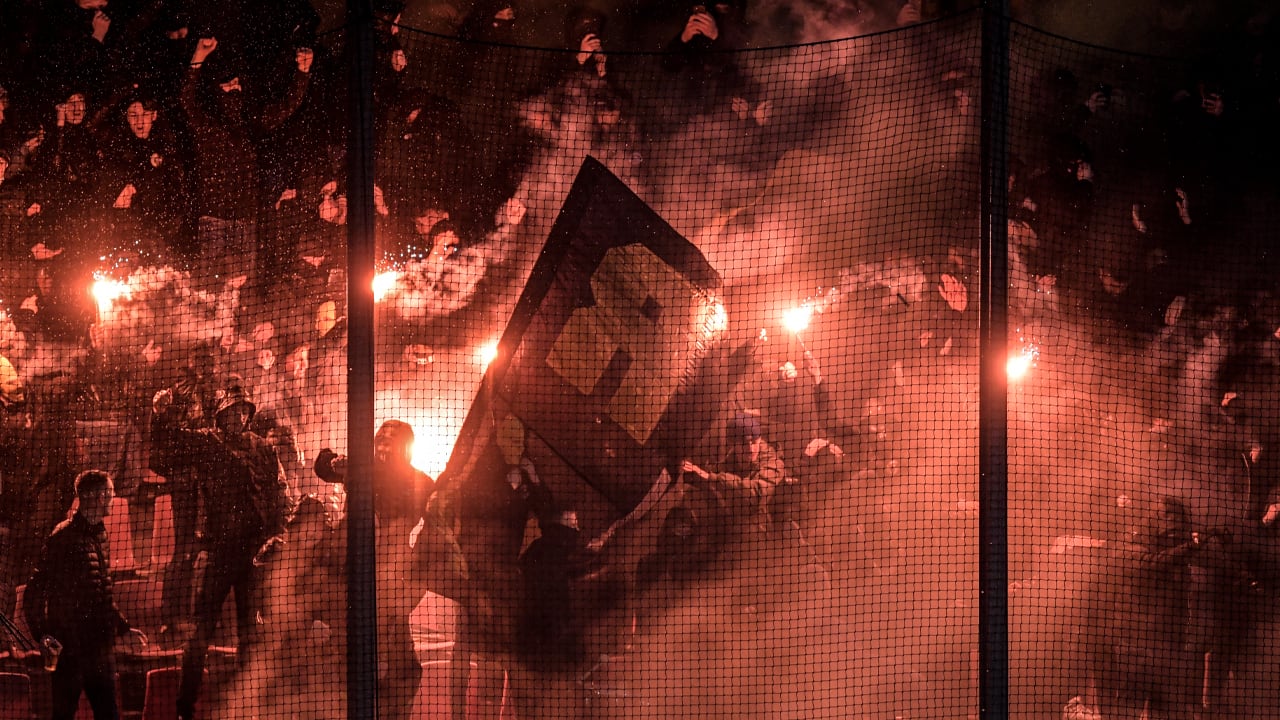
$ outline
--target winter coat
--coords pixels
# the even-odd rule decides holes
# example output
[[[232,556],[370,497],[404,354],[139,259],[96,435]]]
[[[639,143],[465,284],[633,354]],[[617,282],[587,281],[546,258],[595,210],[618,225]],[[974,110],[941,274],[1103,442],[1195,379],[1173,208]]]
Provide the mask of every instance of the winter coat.
[[[262,438],[247,431],[230,437],[216,430],[179,428],[169,417],[160,416],[153,422],[152,441],[158,447],[168,449],[177,469],[200,470],[196,475],[206,517],[206,537],[213,546],[223,542],[234,545],[262,541],[283,531],[290,504],[283,470],[273,448]]]
[[[69,651],[87,651],[109,647],[117,636],[127,633],[130,626],[114,602],[106,531],[103,523],[91,524],[78,513],[54,530],[28,584],[24,598],[24,613],[29,627],[36,638],[51,634]]]

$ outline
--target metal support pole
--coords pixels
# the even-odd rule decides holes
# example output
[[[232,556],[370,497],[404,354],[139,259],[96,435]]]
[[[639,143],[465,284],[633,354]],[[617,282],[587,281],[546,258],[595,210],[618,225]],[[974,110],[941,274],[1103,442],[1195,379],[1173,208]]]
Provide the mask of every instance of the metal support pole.
[[[981,236],[980,358],[979,499],[979,609],[980,717],[985,720],[1009,718],[1009,662],[1007,482],[1008,476],[1007,376],[1005,368],[1008,355],[1008,247],[1007,243],[1010,45],[1009,0],[985,0],[982,19]]]
[[[348,387],[347,545],[348,618],[347,649],[348,720],[373,720],[377,715],[377,633],[374,516],[372,486],[374,415],[374,303],[372,285],[374,274],[374,113],[373,102],[374,32],[371,0],[347,0],[349,133],[347,153],[348,247],[347,329]]]

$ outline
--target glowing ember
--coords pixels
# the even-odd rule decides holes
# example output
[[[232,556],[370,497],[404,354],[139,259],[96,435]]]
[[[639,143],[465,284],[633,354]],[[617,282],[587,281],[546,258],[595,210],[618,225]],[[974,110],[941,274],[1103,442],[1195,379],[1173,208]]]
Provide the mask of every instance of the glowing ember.
[[[372,288],[375,301],[380,301],[390,293],[395,287],[400,277],[400,272],[392,270],[376,274],[372,283]]]
[[[101,274],[95,274],[95,280],[92,286],[92,292],[101,314],[109,311],[116,300],[122,297],[127,299],[131,298],[131,289],[126,283],[114,280]]]
[[[477,357],[482,367],[487,368],[492,361],[497,358],[498,352],[498,342],[490,342],[481,346],[477,352]]]
[[[783,324],[786,329],[793,333],[798,334],[807,328],[812,317],[813,309],[811,305],[806,304],[787,311],[783,316]]]

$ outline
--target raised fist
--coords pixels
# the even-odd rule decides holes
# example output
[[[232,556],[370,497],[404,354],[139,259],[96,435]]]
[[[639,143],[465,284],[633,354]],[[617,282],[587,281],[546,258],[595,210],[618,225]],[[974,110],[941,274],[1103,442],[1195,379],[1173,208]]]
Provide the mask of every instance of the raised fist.
[[[167,389],[159,390],[153,397],[152,404],[152,410],[155,415],[164,415],[173,405],[173,395],[171,391]]]
[[[154,340],[149,340],[148,344],[141,351],[142,358],[150,365],[154,365],[160,359],[162,352],[161,346],[157,345]]]
[[[111,24],[110,18],[103,11],[96,11],[92,20],[92,37],[99,42],[103,42]]]
[[[296,50],[295,57],[298,71],[304,73],[309,73],[314,57],[314,51],[310,48],[300,48]]]
[[[135,186],[131,183],[124,186],[114,202],[113,207],[117,209],[127,209],[131,207],[132,201],[137,190]]]
[[[28,152],[34,152],[43,143],[45,136],[45,132],[42,126],[34,135],[24,142],[23,147]],[[65,105],[59,105],[60,111],[59,116],[65,120]]]
[[[686,43],[698,35],[702,35],[713,41],[718,38],[718,27],[714,19],[705,9],[701,9],[690,16],[681,35],[681,41]]]
[[[218,43],[215,37],[201,37],[198,41],[192,57],[192,64],[201,64],[216,48]]]
[[[589,33],[582,37],[580,44],[579,51],[576,55],[576,60],[579,65],[583,65],[590,59],[593,54],[602,52],[602,43],[599,37],[594,33]]]

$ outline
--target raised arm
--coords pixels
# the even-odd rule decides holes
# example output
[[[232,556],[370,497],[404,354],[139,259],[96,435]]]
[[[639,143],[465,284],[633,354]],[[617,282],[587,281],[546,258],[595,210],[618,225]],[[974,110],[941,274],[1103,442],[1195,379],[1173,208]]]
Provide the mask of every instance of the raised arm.
[[[262,110],[260,126],[263,131],[271,132],[277,129],[295,113],[301,105],[309,85],[310,71],[314,56],[312,48],[300,48],[295,51],[295,70],[291,84],[285,95],[277,102],[267,104]]]
[[[204,109],[199,101],[198,95],[199,81],[203,64],[207,58],[217,47],[217,38],[209,37],[199,39],[190,64],[185,75],[180,96],[181,105],[189,123],[194,127],[214,125],[214,120]]]

